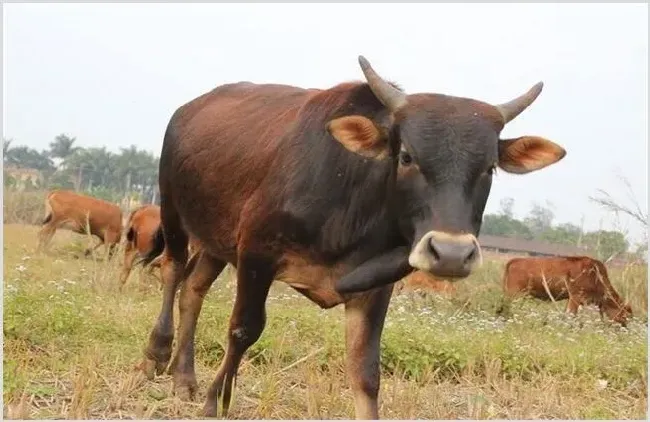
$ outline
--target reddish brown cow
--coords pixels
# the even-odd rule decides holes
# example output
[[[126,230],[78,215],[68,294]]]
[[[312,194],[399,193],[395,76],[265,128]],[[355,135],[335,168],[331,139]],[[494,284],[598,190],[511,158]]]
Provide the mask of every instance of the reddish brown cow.
[[[127,280],[137,256],[144,257],[153,249],[153,237],[160,223],[160,207],[156,205],[144,205],[135,209],[129,216],[126,226],[126,242],[124,254],[124,260],[122,272],[120,278],[120,288],[121,290]],[[157,266],[152,262],[149,267],[152,269]]]
[[[137,258],[143,258],[152,251],[153,247],[154,236],[160,224],[160,206],[150,204],[141,206],[135,209],[129,216],[126,226],[126,244],[124,254],[124,258],[123,269],[120,278],[120,290],[124,286]],[[188,246],[190,255],[198,251],[200,245],[196,239],[191,238]],[[160,266],[162,256],[157,257],[148,266],[151,271]]]
[[[160,160],[161,226],[151,258],[163,251],[162,273],[164,288],[161,310],[146,347],[143,368],[149,378],[164,371],[171,358],[174,333],[173,305],[176,289],[184,279],[179,301],[180,320],[175,357],[169,369],[173,376],[175,393],[190,399],[197,389],[193,347],[196,325],[205,293],[228,262],[237,268],[237,288],[224,358],[206,395],[204,415],[216,416],[219,398],[226,417],[234,380],[244,353],[260,337],[266,322],[265,303],[273,279],[284,281],[324,309],[345,303],[346,319],[347,370],[353,392],[356,418],[378,418],[380,338],[393,284],[415,268],[446,279],[470,275],[478,256],[478,235],[495,168],[521,174],[541,169],[564,158],[565,150],[552,142],[536,136],[499,140],[501,130],[536,99],[542,88],[541,82],[523,95],[498,107],[472,99],[436,94],[408,94],[382,79],[362,56],[358,60],[367,82],[348,82],[323,90],[272,84],[237,83],[220,86],[180,107],[172,116],[166,129]],[[187,246],[189,234],[199,239],[203,250],[188,261]]]
[[[625,304],[610,282],[606,267],[601,261],[584,256],[570,257],[516,258],[511,260],[506,264],[503,281],[504,290],[507,296],[512,297],[519,295],[529,295],[535,298],[549,301],[568,300],[566,311],[575,315],[581,305],[594,304],[598,306],[602,317],[604,312],[611,319],[625,326],[627,319],[633,314],[630,305]]]
[[[436,278],[425,272],[419,271],[415,271],[395,284],[395,294],[401,294],[402,292],[413,291],[431,292],[440,293],[444,295],[450,295],[456,292],[456,285],[446,280],[441,280]]]
[[[102,245],[106,245],[111,255],[121,238],[122,222],[122,210],[116,205],[104,200],[79,194],[71,191],[55,190],[48,194],[45,201],[46,214],[42,223],[42,227],[38,234],[39,242],[37,250],[40,251],[47,248],[57,229],[64,228],[80,234],[88,234],[87,229],[89,225],[90,234],[98,237],[100,241],[95,247],[86,249],[84,254],[87,256]]]

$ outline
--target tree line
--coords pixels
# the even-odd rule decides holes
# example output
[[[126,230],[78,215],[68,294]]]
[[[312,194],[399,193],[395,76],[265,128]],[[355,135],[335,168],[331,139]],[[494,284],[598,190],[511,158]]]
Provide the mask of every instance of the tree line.
[[[5,169],[10,167],[37,170],[41,177],[35,183],[31,180],[23,181],[6,171],[4,175],[4,184],[8,187],[20,187],[24,189],[69,189],[90,194],[110,201],[116,202],[127,196],[133,197],[143,202],[156,202],[157,191],[159,158],[147,151],[139,149],[133,144],[128,148],[120,148],[118,153],[112,152],[103,147],[84,148],[76,145],[76,138],[63,134],[55,137],[46,150],[39,151],[24,145],[15,145],[11,139],[3,139],[3,162]]]
[[[481,231],[482,234],[542,241],[550,243],[583,247],[591,254],[600,259],[606,260],[613,257],[642,258],[647,251],[647,245],[633,247],[622,232],[615,230],[601,230],[585,231],[580,227],[572,223],[566,223],[554,224],[555,217],[552,204],[547,202],[546,206],[537,203],[533,204],[528,214],[522,219],[518,219],[513,215],[514,198],[503,198],[500,203],[500,208],[497,213],[484,215]]]
[[[13,166],[17,168],[37,170],[43,178],[35,184],[29,182],[21,189],[71,189],[115,202],[129,196],[146,203],[157,203],[157,191],[159,158],[133,145],[128,148],[120,148],[118,153],[109,151],[104,147],[84,148],[76,145],[76,138],[63,134],[55,137],[46,150],[41,151],[22,145],[14,145],[12,140],[3,139],[3,159],[5,167]],[[528,214],[521,220],[513,216],[514,198],[504,198],[497,213],[484,215],[481,233],[491,235],[549,242],[584,247],[592,254],[601,259],[632,253],[638,257],[643,256],[647,251],[647,247],[638,247],[633,252],[629,242],[622,232],[614,230],[583,231],[581,227],[571,223],[554,224],[554,215],[551,204],[544,206],[534,203]],[[635,208],[626,208],[619,205],[609,196],[591,199],[609,210],[630,214],[634,212],[637,220],[641,222],[647,221],[647,215]],[[21,183],[5,171],[5,186],[10,187]]]

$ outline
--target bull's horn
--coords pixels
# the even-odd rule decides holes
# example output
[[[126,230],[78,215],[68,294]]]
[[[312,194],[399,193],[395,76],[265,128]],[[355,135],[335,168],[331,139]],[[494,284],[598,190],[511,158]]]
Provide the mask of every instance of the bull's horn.
[[[541,92],[543,87],[543,82],[540,81],[531,88],[528,92],[506,103],[502,104],[496,106],[503,118],[505,124],[511,121],[532,104]]]
[[[372,68],[368,60],[364,57],[360,55],[358,59],[361,68],[368,83],[368,84],[372,91],[382,104],[392,111],[395,111],[402,107],[406,104],[406,94],[391,85],[379,76]]]

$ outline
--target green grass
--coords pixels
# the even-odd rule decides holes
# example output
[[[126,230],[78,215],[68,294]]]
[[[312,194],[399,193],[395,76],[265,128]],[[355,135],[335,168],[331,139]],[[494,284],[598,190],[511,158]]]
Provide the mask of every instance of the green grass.
[[[410,419],[524,419],[547,418],[576,419],[646,419],[647,404],[647,268],[610,270],[612,281],[622,295],[630,299],[636,315],[626,329],[601,319],[596,309],[584,308],[575,319],[563,313],[565,302],[554,304],[522,299],[511,304],[501,316],[495,312],[503,303],[499,287],[502,263],[488,262],[470,279],[460,282],[454,297],[406,295],[395,296],[391,303],[382,342],[381,418]],[[196,401],[185,403],[171,394],[171,376],[163,375],[150,382],[137,370],[149,332],[161,306],[157,280],[133,272],[123,293],[119,293],[116,285],[122,256],[109,260],[82,257],[87,238],[58,231],[51,255],[34,255],[36,226],[4,225],[4,316],[3,396],[5,418],[198,418],[208,384],[212,381],[221,358],[233,295],[232,272],[226,270],[207,295],[199,322],[196,339],[196,363],[199,391]],[[242,365],[230,417],[254,419],[354,418],[353,400],[344,375],[343,307],[324,311],[281,283],[275,284],[269,299],[267,328]]]

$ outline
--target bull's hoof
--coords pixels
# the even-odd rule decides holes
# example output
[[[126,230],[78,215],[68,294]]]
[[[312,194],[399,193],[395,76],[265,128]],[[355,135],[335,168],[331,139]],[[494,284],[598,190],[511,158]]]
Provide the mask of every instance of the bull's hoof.
[[[156,363],[154,360],[145,358],[140,366],[141,369],[145,375],[148,380],[153,380],[155,376],[155,369]]]
[[[148,380],[153,380],[156,375],[162,375],[167,365],[167,361],[163,362],[148,358],[145,358],[142,363],[141,368]]]
[[[188,383],[188,384],[175,385],[173,390],[175,395],[182,401],[186,401],[189,402],[193,401],[197,390],[198,385],[193,385]]]
[[[203,416],[213,418],[217,417],[217,404],[216,400],[212,400],[208,398],[205,403],[204,405],[203,412]]]
[[[144,350],[144,361],[143,368],[149,379],[153,379],[154,375],[159,375],[163,374],[171,358],[172,352],[171,347],[173,339],[173,334],[166,335],[160,334],[155,330],[151,333],[148,345]]]
[[[175,395],[184,401],[193,401],[196,393],[198,389],[198,384],[195,376],[193,371],[189,373],[184,373],[175,370],[176,365],[174,361],[169,367],[174,367],[173,378],[173,390]]]

